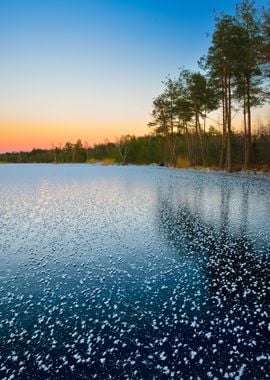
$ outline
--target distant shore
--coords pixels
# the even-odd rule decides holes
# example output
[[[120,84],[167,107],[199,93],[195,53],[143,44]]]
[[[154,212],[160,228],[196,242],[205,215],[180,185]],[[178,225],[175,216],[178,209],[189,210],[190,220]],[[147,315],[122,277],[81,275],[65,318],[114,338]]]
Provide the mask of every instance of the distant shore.
[[[19,164],[17,165],[25,164],[34,165],[38,164],[47,165],[49,164],[54,165],[82,165],[105,166],[139,166],[146,167],[144,166],[155,167],[161,167],[173,169],[190,169],[199,171],[214,172],[224,172],[228,173],[226,170],[211,166],[182,166],[184,167],[178,166],[173,166],[165,164],[153,163],[148,164],[128,163],[125,164],[117,162],[113,162],[110,160],[105,160],[95,161],[91,160],[91,162],[8,162],[0,161],[0,165],[10,165]],[[258,166],[245,170],[238,166],[233,167],[230,173],[237,173],[258,174],[266,174],[270,173],[270,166],[266,165],[258,165]]]

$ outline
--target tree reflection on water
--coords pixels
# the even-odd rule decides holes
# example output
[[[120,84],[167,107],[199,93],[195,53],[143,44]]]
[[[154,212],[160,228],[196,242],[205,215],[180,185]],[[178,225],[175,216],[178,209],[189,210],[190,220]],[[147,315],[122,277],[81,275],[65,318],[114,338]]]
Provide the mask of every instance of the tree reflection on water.
[[[200,263],[204,279],[204,291],[200,300],[201,304],[198,310],[198,318],[203,320],[201,327],[203,334],[209,332],[209,337],[213,338],[211,345],[206,344],[209,349],[209,359],[222,363],[243,362],[247,378],[262,378],[263,376],[259,369],[263,370],[269,365],[260,361],[267,358],[264,354],[269,349],[267,337],[269,333],[268,321],[269,285],[270,276],[269,265],[270,245],[266,246],[264,252],[259,253],[254,242],[247,232],[248,219],[249,187],[243,185],[242,194],[242,199],[238,207],[241,214],[239,227],[235,230],[231,224],[230,212],[231,194],[226,188],[220,187],[220,202],[216,206],[220,210],[218,220],[206,220],[202,212],[203,206],[200,198],[201,186],[197,192],[191,209],[187,197],[177,202],[172,195],[173,189],[169,188],[170,196],[164,196],[164,192],[159,193],[158,208],[159,229],[170,245],[178,254],[181,260],[189,259],[196,263]],[[213,355],[219,346],[219,355]],[[257,360],[257,364],[253,361],[255,356]]]

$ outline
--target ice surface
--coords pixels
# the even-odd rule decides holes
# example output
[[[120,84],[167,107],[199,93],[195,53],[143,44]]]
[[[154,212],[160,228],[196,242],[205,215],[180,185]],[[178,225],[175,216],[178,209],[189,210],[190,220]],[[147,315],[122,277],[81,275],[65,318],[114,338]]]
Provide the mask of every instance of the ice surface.
[[[212,173],[152,167],[102,167],[86,165],[1,165],[0,170],[0,257],[0,378],[11,379],[86,379],[188,379],[264,379],[270,374],[269,331],[270,180],[269,175],[255,175]]]

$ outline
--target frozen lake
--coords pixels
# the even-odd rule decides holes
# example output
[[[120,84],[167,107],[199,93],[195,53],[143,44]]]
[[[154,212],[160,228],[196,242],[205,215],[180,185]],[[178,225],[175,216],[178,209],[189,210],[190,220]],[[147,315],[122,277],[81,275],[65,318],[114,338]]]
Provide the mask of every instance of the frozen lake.
[[[0,165],[0,379],[7,379],[214,379],[267,379],[270,372],[269,332],[270,182],[270,175],[256,175],[213,173],[152,167],[105,167],[85,165]]]

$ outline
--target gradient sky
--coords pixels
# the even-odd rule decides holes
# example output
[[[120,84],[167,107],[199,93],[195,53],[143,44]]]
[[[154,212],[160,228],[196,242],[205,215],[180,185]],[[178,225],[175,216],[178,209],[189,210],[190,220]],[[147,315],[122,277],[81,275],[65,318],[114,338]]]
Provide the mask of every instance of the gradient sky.
[[[102,142],[106,137],[113,141],[122,134],[133,133],[139,136],[148,132],[147,123],[150,119],[153,98],[162,91],[162,81],[167,74],[176,75],[179,67],[184,66],[191,69],[196,69],[198,59],[206,53],[211,40],[210,36],[213,30],[214,18],[221,12],[234,13],[236,1],[228,0],[183,1],[179,0],[0,0],[0,151],[28,150],[34,147],[49,147],[53,144],[57,145],[70,141],[75,142],[79,137],[90,144]],[[268,5],[269,1],[257,0],[256,6]]]

